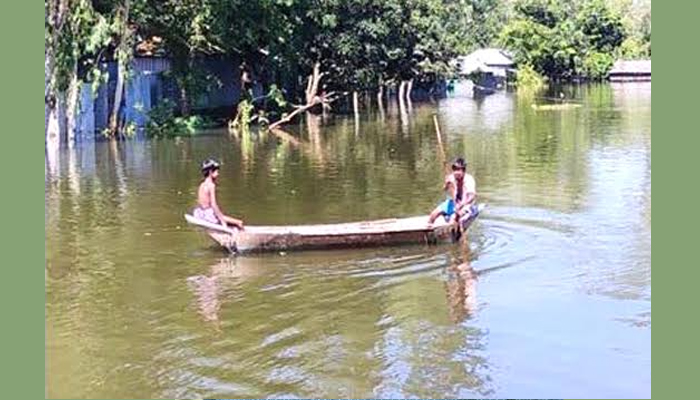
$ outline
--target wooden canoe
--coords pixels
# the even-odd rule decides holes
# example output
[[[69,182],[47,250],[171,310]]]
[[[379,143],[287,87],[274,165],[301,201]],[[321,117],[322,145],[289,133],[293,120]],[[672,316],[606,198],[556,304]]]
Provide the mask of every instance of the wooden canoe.
[[[223,247],[233,252],[256,252],[313,249],[344,248],[383,246],[406,244],[432,244],[449,239],[452,226],[440,217],[432,226],[428,226],[428,215],[421,216],[346,223],[310,225],[268,226],[246,226],[244,230],[224,227],[186,214],[185,217],[188,223],[204,230],[210,238]],[[465,231],[486,205],[478,204],[479,213],[462,222]]]

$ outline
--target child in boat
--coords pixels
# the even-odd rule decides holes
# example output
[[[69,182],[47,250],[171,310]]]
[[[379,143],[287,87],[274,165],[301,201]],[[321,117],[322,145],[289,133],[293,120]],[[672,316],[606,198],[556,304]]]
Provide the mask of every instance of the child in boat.
[[[474,211],[476,195],[475,184],[475,180],[470,174],[466,173],[466,161],[460,157],[455,160],[451,165],[452,173],[446,177],[443,188],[448,191],[448,198],[433,210],[429,218],[429,224],[432,224],[439,216],[444,216],[446,221],[452,220],[454,222],[468,218]]]
[[[237,227],[243,230],[243,221],[226,215],[220,209],[216,200],[216,185],[219,173],[220,166],[218,162],[212,159],[208,159],[202,163],[201,169],[204,179],[198,189],[198,205],[193,212],[194,217],[205,220],[211,223],[218,224],[225,226],[232,225]]]

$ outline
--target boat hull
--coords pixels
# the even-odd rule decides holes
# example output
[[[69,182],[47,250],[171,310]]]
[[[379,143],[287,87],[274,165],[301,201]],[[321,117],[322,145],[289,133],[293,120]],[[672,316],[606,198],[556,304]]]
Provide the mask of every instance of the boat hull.
[[[406,244],[433,244],[451,239],[450,233],[453,226],[441,218],[429,227],[427,216],[380,220],[361,222],[333,224],[286,226],[249,226],[242,230],[221,227],[198,220],[190,215],[186,215],[188,222],[203,228],[212,240],[221,246],[235,252],[262,252],[295,250],[392,246]],[[463,222],[463,227],[467,229],[478,213]],[[479,205],[479,212],[483,209],[483,205]]]

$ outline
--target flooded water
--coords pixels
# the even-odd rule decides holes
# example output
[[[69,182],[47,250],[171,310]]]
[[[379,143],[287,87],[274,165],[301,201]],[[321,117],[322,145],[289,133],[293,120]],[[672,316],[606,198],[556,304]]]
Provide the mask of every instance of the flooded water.
[[[323,123],[314,119],[286,129],[300,141],[265,134],[239,138],[220,132],[174,140],[85,145],[63,152],[46,166],[46,389],[49,397],[108,398],[305,397],[529,397],[651,397],[651,85],[644,83],[563,88],[580,107],[563,110],[534,110],[532,101],[506,92],[475,100],[463,89],[436,104],[414,104],[404,115],[395,106],[363,114],[359,120],[341,116]],[[218,198],[226,212],[244,218],[247,224],[289,224],[333,222],[427,214],[444,196],[440,190],[442,169],[432,117],[437,112],[449,156],[464,154],[476,179],[479,196],[489,206],[469,231],[468,245],[411,246],[357,250],[300,252],[230,258],[184,222],[183,214],[193,207],[200,160],[210,156],[223,160]]]

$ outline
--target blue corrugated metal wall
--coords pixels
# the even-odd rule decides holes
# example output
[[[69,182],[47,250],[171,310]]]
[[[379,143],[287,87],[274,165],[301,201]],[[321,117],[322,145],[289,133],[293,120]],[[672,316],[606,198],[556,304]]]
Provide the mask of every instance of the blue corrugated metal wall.
[[[124,103],[121,112],[127,123],[133,123],[138,128],[143,128],[147,122],[148,112],[164,98],[169,98],[177,103],[178,89],[173,79],[163,74],[171,68],[170,60],[164,58],[137,58],[132,61],[129,76],[125,85]],[[113,98],[116,82],[116,63],[107,63],[102,67],[109,77],[107,83],[102,84],[94,94],[90,83],[82,84],[77,118],[76,137],[80,139],[87,139],[100,132],[108,126],[109,117],[113,104]],[[208,58],[196,60],[196,66],[212,76],[218,84],[194,102],[191,108],[198,110],[225,107],[234,107],[240,95],[238,61],[224,58]]]

